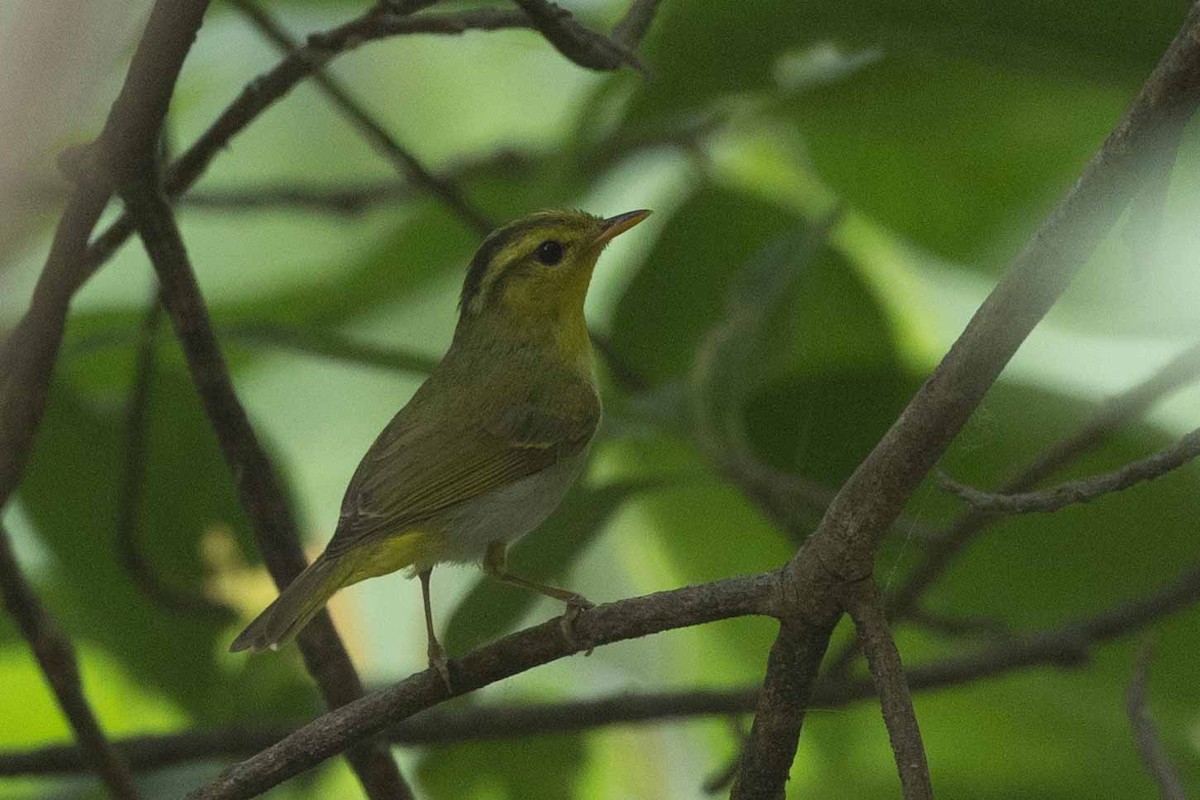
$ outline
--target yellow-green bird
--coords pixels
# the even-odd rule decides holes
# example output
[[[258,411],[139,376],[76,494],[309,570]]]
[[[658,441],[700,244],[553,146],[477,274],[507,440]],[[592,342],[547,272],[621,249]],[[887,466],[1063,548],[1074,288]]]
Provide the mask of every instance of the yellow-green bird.
[[[430,662],[450,684],[444,653],[434,633],[429,595],[430,572],[437,563],[481,563],[486,572],[511,584],[567,602],[569,612],[591,606],[581,595],[511,575],[504,564],[506,547],[539,525],[559,503],[580,470],[602,415],[583,303],[597,259],[610,240],[647,218],[650,211],[638,210],[605,219],[578,211],[546,211],[515,221],[489,235],[471,261],[462,289],[459,319],[451,346],[438,367],[379,435],[355,471],[344,496],[337,528],[325,551],[232,642],[231,651],[272,649],[296,635],[340,588],[407,567],[421,579]]]

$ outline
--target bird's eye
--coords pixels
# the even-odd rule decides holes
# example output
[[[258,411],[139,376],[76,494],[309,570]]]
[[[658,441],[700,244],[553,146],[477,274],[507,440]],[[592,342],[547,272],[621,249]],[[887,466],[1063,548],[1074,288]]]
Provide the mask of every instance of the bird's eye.
[[[545,265],[550,266],[556,265],[562,260],[564,253],[564,248],[562,244],[555,240],[547,240],[540,243],[535,251],[535,256],[539,262]]]

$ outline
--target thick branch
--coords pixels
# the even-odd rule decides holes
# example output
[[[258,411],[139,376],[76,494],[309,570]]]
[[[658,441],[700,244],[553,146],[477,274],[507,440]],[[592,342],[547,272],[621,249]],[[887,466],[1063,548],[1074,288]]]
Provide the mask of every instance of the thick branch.
[[[957,482],[943,475],[939,477],[939,485],[967,502],[978,511],[993,516],[997,516],[1058,511],[1071,505],[1085,503],[1105,495],[1122,491],[1140,483],[1160,477],[1188,463],[1200,455],[1200,428],[1183,437],[1179,442],[1144,459],[1132,462],[1115,471],[1061,484],[1047,490],[1013,494],[985,492]]]
[[[852,588],[848,601],[848,610],[855,623],[859,639],[877,692],[906,800],[933,798],[933,791],[924,747],[898,650],[888,625],[881,598],[873,580],[867,580]]]
[[[752,614],[774,614],[779,573],[768,573],[678,589],[603,605],[580,614],[572,627],[575,635],[570,643],[563,637],[561,619],[554,619],[501,639],[449,664],[455,695],[464,694],[551,661],[601,645],[702,623]],[[324,715],[263,752],[225,771],[214,783],[188,796],[196,800],[251,797],[340,752],[350,743],[379,732],[386,727],[448,698],[445,685],[435,670],[429,669],[388,688]]]
[[[84,694],[73,649],[68,639],[49,616],[23,575],[12,551],[7,531],[0,526],[0,599],[28,643],[69,724],[74,732],[83,761],[103,782],[111,796],[120,800],[134,800],[138,794],[128,767],[106,738]]]
[[[478,234],[484,236],[496,226],[465,199],[454,184],[433,174],[410,152],[399,144],[364,108],[339,81],[318,67],[313,71],[313,79],[319,88],[346,116],[374,148],[387,158],[399,172],[440,200]],[[250,0],[231,0],[252,24],[287,55],[299,53],[302,49],[268,13]]]
[[[1047,312],[1126,205],[1144,165],[1152,163],[1161,144],[1175,140],[1200,101],[1200,7],[1193,7],[1182,29],[1115,130],[1085,168],[1083,175],[1022,251],[932,375],[883,438],[844,485],[818,527],[785,571],[785,594],[792,606],[788,616],[807,623],[781,628],[781,636],[803,636],[805,641],[790,646],[807,651],[823,651],[840,612],[820,596],[828,581],[849,581],[870,575],[877,542],[897,518],[907,500],[963,426],[1023,340]],[[756,763],[750,753],[732,796],[737,800],[778,797],[789,773],[780,763]],[[800,724],[780,726],[777,741],[752,731],[751,748],[795,751]],[[774,685],[808,683],[812,675],[785,675],[779,665],[769,665],[762,697],[769,697]],[[760,699],[758,716],[778,716]],[[751,776],[744,774],[750,763],[765,771]],[[815,671],[817,664],[809,659],[803,667]],[[799,721],[804,711],[795,708],[791,713]]]
[[[282,589],[306,567],[292,513],[272,467],[251,426],[232,385],[226,364],[217,344],[202,297],[169,206],[159,192],[149,165],[147,179],[122,187],[122,193],[160,282],[163,302],[183,348],[192,376],[234,478],[239,497],[253,525],[259,548],[276,584]],[[320,614],[301,635],[299,643],[307,668],[319,685],[328,706],[338,707],[362,695],[362,686],[346,652],[326,613]],[[382,743],[365,743],[348,752],[348,757],[365,789],[374,800],[411,796],[389,752]]]
[[[537,29],[564,57],[585,68],[600,71],[612,71],[626,64],[643,69],[635,54],[623,43],[594,32],[582,25],[567,11],[550,0],[513,0],[527,15]]]
[[[1139,646],[1132,679],[1127,694],[1126,709],[1134,736],[1135,745],[1139,755],[1160,791],[1162,800],[1187,800],[1187,794],[1182,779],[1166,754],[1149,713],[1147,690],[1152,649],[1148,641]]]

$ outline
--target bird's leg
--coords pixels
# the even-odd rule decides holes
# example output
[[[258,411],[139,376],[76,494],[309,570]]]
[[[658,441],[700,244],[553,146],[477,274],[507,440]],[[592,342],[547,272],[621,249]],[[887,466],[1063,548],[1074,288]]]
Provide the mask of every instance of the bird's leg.
[[[430,584],[431,568],[418,573],[421,583],[422,595],[427,633],[427,654],[430,667],[436,669],[449,691],[453,693],[445,651],[437,639],[435,634],[432,616],[430,596]]]
[[[506,544],[502,542],[492,542],[488,546],[483,564],[483,568],[486,573],[503,582],[532,592],[554,598],[566,603],[566,609],[562,621],[562,629],[564,636],[572,645],[579,646],[573,630],[574,623],[580,612],[595,607],[592,603],[580,594],[564,589],[532,581],[509,573],[506,566]]]

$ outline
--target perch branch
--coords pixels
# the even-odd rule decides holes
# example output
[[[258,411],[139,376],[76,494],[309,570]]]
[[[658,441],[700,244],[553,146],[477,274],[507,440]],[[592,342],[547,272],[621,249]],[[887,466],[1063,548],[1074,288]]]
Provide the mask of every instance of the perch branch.
[[[74,732],[81,762],[89,767],[103,782],[111,796],[120,800],[135,800],[138,796],[129,767],[105,736],[84,694],[75,656],[71,643],[45,610],[21,571],[11,547],[7,531],[0,526],[0,599],[29,645],[69,724]]]
[[[1010,494],[985,492],[960,483],[944,475],[939,475],[938,482],[941,487],[969,503],[974,509],[991,516],[1000,516],[1058,511],[1071,505],[1086,503],[1103,496],[1122,491],[1140,483],[1160,477],[1188,463],[1200,455],[1200,428],[1182,438],[1179,442],[1144,459],[1131,462],[1115,471],[1061,484],[1043,491]]]
[[[601,605],[580,614],[575,621],[573,641],[566,641],[558,618],[508,636],[449,663],[454,695],[461,695],[551,661],[609,643],[737,616],[773,613],[779,573],[766,574],[726,580]],[[268,749],[228,769],[211,784],[189,795],[192,800],[251,797],[338,753],[349,744],[451,697],[437,671],[429,669],[318,718]]]
[[[803,703],[781,708],[769,705],[777,687],[809,687],[840,614],[829,585],[860,579],[871,573],[877,542],[892,524],[911,495],[961,429],[1021,343],[1051,307],[1127,204],[1145,164],[1151,163],[1162,142],[1175,139],[1200,102],[1200,6],[1193,6],[1182,28],[1124,116],[1085,169],[1078,182],[1045,221],[968,324],[952,348],[880,442],[845,483],[817,528],[784,571],[784,595],[789,605],[773,652],[782,647],[810,655],[799,663],[769,662],[750,742],[732,796],[734,800],[775,800],[784,790],[803,719]],[[780,715],[790,715],[794,724],[780,724]]]
[[[271,465],[234,390],[224,358],[216,342],[206,308],[170,208],[158,187],[151,162],[146,162],[144,179],[122,186],[121,192],[160,282],[162,300],[182,346],[190,371],[234,478],[238,496],[253,525],[259,548],[274,580],[281,590],[306,567],[292,513]],[[300,636],[299,643],[306,664],[331,708],[343,705],[362,695],[361,682],[326,612],[321,613]],[[412,797],[384,743],[368,741],[347,752],[348,758],[367,793],[375,800]]]
[[[594,699],[529,705],[429,710],[387,727],[383,735],[397,745],[439,744],[576,731],[604,725],[679,719],[696,715],[731,714],[754,711],[758,687],[749,686],[730,690],[670,692],[641,695],[617,695]],[[1200,567],[1184,574],[1178,581],[1152,594],[1093,617],[1070,621],[1044,633],[1016,635],[976,653],[911,667],[905,671],[910,688],[916,692],[952,687],[1039,666],[1074,667],[1085,663],[1090,647],[1134,633],[1200,601],[1200,571]],[[253,729],[237,728],[135,737],[114,743],[137,770],[152,770],[197,759],[247,758],[289,736],[296,729],[284,726]],[[84,764],[77,747],[58,745],[27,751],[0,753],[0,776],[51,774],[80,771]],[[812,692],[811,708],[836,708],[876,696],[871,680],[823,679]]]

